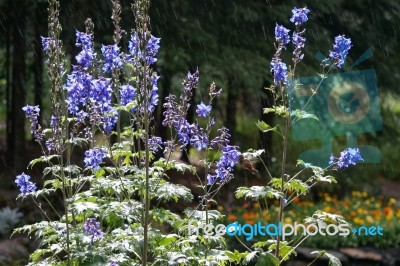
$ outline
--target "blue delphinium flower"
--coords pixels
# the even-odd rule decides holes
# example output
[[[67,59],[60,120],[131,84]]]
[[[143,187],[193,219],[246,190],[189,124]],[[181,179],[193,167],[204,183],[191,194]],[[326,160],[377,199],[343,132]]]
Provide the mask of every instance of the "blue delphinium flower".
[[[136,96],[137,95],[136,90],[132,85],[127,84],[121,86],[120,93],[121,105],[125,106],[134,100]]]
[[[240,154],[241,154],[238,150],[236,146],[226,145],[226,146],[222,148],[222,155],[219,160],[218,159],[217,166],[216,175],[211,175],[210,173],[207,177],[209,185],[219,180],[222,182],[226,182],[233,178],[233,174],[232,174],[234,167],[235,164],[238,163]]]
[[[152,88],[150,92],[150,95],[148,103],[149,105],[148,110],[150,113],[154,112],[155,109],[158,104],[159,100],[158,89],[158,80],[160,77],[159,75],[153,74],[151,78],[151,82]]]
[[[41,35],[41,39],[42,47],[44,52],[48,52],[50,48],[50,44],[55,45],[55,41],[49,37],[42,37]]]
[[[99,78],[92,81],[92,85],[93,85],[90,92],[89,93],[89,101],[95,106],[97,110],[100,114],[104,114],[103,113],[111,110],[111,100],[112,96],[111,79],[102,77]]]
[[[156,56],[160,47],[159,45],[160,39],[155,37],[151,34],[150,38],[146,44],[146,64],[149,65],[153,64],[157,61]],[[140,45],[142,40],[139,39],[139,35],[136,31],[135,33],[133,33],[130,40],[128,44],[129,51],[131,56],[136,60],[142,60],[142,53]],[[147,38],[142,38],[145,39]]]
[[[39,123],[39,119],[40,110],[39,106],[30,106],[28,105],[22,108],[22,109],[25,113],[26,118],[31,122],[30,132],[33,134],[35,140],[39,142],[40,141],[44,138],[43,137],[41,133],[41,127]]]
[[[356,165],[359,161],[363,161],[363,159],[358,148],[348,148],[341,152],[341,153],[339,158],[337,158],[332,155],[331,155],[329,163],[331,165],[336,165],[338,169],[339,168],[346,168],[350,166],[351,165]]]
[[[97,218],[87,218],[85,222],[84,223],[84,229],[87,234],[91,235],[91,242],[89,243],[93,244],[94,240],[94,238],[102,238],[104,235],[100,228],[100,223],[95,219]]]
[[[294,58],[293,56],[293,61],[296,63],[300,62],[304,57],[304,53],[303,55],[302,50],[304,48],[306,39],[303,36],[305,32],[305,30],[304,30],[300,32],[293,32],[292,41],[293,44],[295,48],[293,52]]]
[[[221,148],[225,146],[229,143],[229,140],[231,136],[229,133],[229,129],[223,127],[219,129],[216,131],[220,134],[211,141],[211,145],[215,147]]]
[[[271,63],[271,72],[272,72],[274,76],[274,80],[275,86],[279,85],[280,82],[284,84],[286,84],[287,80],[287,67],[285,63],[279,60],[273,60]]]
[[[305,7],[303,8],[297,8],[295,7],[292,11],[293,15],[290,20],[293,24],[294,22],[296,26],[300,26],[301,25],[307,21],[308,21],[308,17],[307,14],[311,11]]]
[[[98,170],[100,168],[100,164],[106,156],[107,154],[107,152],[105,148],[92,148],[94,149],[90,149],[85,152],[85,157],[84,159],[85,167],[89,167],[94,171]]]
[[[120,56],[119,51],[120,48],[115,44],[113,45],[109,45],[105,46],[103,45],[101,49],[103,55],[105,59],[103,67],[103,71],[106,73],[110,73],[113,69],[119,69],[121,68],[123,64]]]
[[[275,38],[278,43],[282,45],[285,45],[289,43],[290,41],[289,32],[291,31],[289,30],[283,26],[276,24],[275,31]]]
[[[190,139],[190,144],[194,146],[198,151],[200,151],[207,148],[208,146],[208,139],[207,135],[202,131],[204,131],[199,125],[197,128],[193,133]]]
[[[82,67],[78,66],[73,66],[73,71],[68,76],[67,82],[65,86],[65,90],[67,91],[67,96],[68,110],[72,115],[77,116],[82,107],[86,106],[89,94],[92,89],[93,83],[93,78],[90,74],[83,71]]]
[[[80,65],[85,68],[91,67],[96,56],[96,53],[94,52],[93,43],[93,38],[92,34],[88,34],[81,32],[77,31],[76,34],[77,43],[76,44],[77,47],[81,47],[82,49],[79,54],[75,57],[77,61],[78,65]]]
[[[345,38],[345,36],[344,35],[340,35],[335,37],[335,42],[333,46],[333,51],[330,51],[329,56],[336,66],[340,68],[342,67],[344,63],[350,49],[352,47],[350,38]]]
[[[117,125],[118,117],[118,112],[116,108],[112,107],[110,107],[104,114],[101,122],[103,131],[107,134],[111,132],[115,127],[116,123]]]
[[[151,136],[148,140],[149,148],[151,151],[156,152],[163,147],[160,146],[164,143],[160,137],[155,136]]]
[[[35,184],[34,183],[30,181],[31,176],[24,174],[26,173],[22,173],[21,175],[16,176],[16,178],[15,182],[20,189],[20,192],[24,195],[31,192],[35,192],[37,188]]]
[[[108,266],[119,266],[119,264],[115,262],[113,262]]]
[[[211,111],[212,108],[211,105],[205,105],[202,101],[201,103],[197,105],[197,109],[196,111],[198,115],[198,116],[207,117]]]

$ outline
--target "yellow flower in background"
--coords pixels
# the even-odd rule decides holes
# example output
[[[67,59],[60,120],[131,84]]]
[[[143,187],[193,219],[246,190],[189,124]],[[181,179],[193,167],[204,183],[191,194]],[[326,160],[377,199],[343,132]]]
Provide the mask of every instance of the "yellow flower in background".
[[[359,225],[363,225],[364,224],[364,220],[358,217],[355,217],[353,220],[354,223]]]
[[[291,217],[287,217],[284,219],[284,223],[287,224],[292,224],[293,221]]]
[[[366,220],[369,224],[373,224],[374,222],[374,220],[372,216],[368,215],[367,217],[366,215]]]
[[[388,206],[394,206],[397,202],[398,201],[394,198],[390,198],[388,204]]]

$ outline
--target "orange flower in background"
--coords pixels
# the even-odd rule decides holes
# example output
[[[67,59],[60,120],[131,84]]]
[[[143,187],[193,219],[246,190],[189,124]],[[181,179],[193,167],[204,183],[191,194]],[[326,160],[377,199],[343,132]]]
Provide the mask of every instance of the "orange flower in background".
[[[393,209],[390,207],[386,207],[383,211],[383,213],[387,216],[392,214],[393,213]]]
[[[229,214],[227,218],[229,221],[236,221],[237,220],[237,216],[233,214]]]
[[[254,224],[254,221],[257,216],[255,212],[253,211],[249,211],[251,212],[244,213],[242,216],[246,223],[250,224]]]
[[[378,210],[372,210],[371,213],[373,216],[377,217],[381,215],[381,212]]]

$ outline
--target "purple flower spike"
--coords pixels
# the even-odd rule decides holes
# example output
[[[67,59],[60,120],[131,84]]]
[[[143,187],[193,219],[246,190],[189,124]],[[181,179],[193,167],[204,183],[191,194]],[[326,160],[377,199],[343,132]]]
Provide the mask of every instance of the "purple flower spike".
[[[96,148],[92,149],[89,149],[89,150],[85,152],[85,157],[84,162],[86,167],[91,167],[92,170],[95,171],[99,169],[100,168],[100,164],[106,156],[107,152],[105,148]]]
[[[342,168],[346,168],[350,166],[351,165],[356,165],[359,161],[363,161],[363,159],[358,148],[348,148],[341,152],[341,153],[339,158],[337,158],[332,155],[330,158],[329,164],[332,165],[336,164],[338,169]]]
[[[88,218],[84,223],[84,228],[86,233],[90,235],[91,235],[91,244],[93,244],[94,240],[94,238],[102,238],[104,235],[100,228],[100,223],[95,219],[97,218]]]
[[[20,192],[24,195],[31,192],[35,192],[37,188],[35,184],[34,183],[30,181],[31,176],[24,174],[26,173],[22,173],[21,175],[16,176],[16,178],[15,182],[20,189]]]
[[[311,11],[305,7],[303,8],[294,8],[292,11],[293,15],[291,19],[290,20],[293,24],[294,22],[296,26],[299,26],[303,24],[307,21],[308,21],[308,17],[307,14]]]
[[[290,41],[289,32],[291,31],[289,30],[283,26],[276,24],[275,31],[275,38],[278,43],[284,45],[288,44]]]
[[[329,56],[337,67],[340,68],[343,66],[349,51],[352,46],[351,43],[351,39],[349,38],[345,38],[345,36],[344,35],[340,35],[335,37],[335,42],[333,46],[333,51],[330,51]]]
[[[197,109],[196,111],[198,115],[198,116],[207,117],[211,111],[212,108],[211,105],[205,105],[202,101],[198,106],[197,104]]]

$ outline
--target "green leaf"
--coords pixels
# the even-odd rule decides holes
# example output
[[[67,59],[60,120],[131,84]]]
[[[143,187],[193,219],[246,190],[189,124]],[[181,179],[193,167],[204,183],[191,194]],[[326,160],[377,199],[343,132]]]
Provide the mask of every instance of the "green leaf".
[[[296,179],[294,179],[285,183],[285,190],[292,191],[294,191],[299,194],[302,194],[308,191],[309,187],[310,186],[300,180]]]
[[[328,224],[343,224],[350,228],[351,228],[351,225],[345,220],[343,216],[329,213],[318,210],[311,216],[313,217],[307,217],[304,221],[309,224],[313,223],[316,224],[320,224],[320,222],[322,222]]]
[[[256,266],[279,266],[279,261],[275,256],[270,253],[263,253],[259,258],[257,261]]]
[[[278,107],[264,108],[263,113],[266,114],[271,113],[275,113],[275,114],[284,118],[290,117],[289,116],[289,112],[287,107],[285,106],[276,106]]]
[[[229,251],[225,251],[225,255],[229,258],[231,262],[240,263],[248,254],[248,252],[245,252],[241,253],[240,251],[236,250],[234,250],[234,252]]]
[[[261,121],[259,120],[256,124],[256,125],[261,131],[265,133],[271,131],[275,131],[275,133],[277,129],[276,125],[275,127],[272,127],[263,121]]]
[[[60,156],[58,155],[51,155],[47,156],[42,156],[33,160],[29,163],[28,167],[32,167],[31,168],[36,164],[40,162],[44,162],[49,163],[52,159],[56,158],[60,158]]]
[[[295,118],[292,119],[292,123],[294,123],[300,120],[305,119],[313,119],[319,121],[318,117],[313,114],[309,113],[306,112],[306,111],[299,109],[295,109],[297,110],[292,111],[290,115]]]
[[[290,255],[296,255],[295,249],[293,247],[289,246],[287,242],[286,241],[282,241],[280,242],[279,251],[279,257],[284,259],[283,260],[285,261],[289,259],[290,259]],[[272,251],[276,249],[277,245],[276,243],[273,244],[268,247],[269,252],[270,251]]]
[[[333,255],[329,253],[324,250],[320,250],[318,251],[314,251],[310,253],[313,254],[317,254],[319,258],[324,256],[328,257],[329,261],[329,262],[328,266],[342,266],[342,265],[339,259]]]
[[[240,187],[236,190],[235,194],[238,199],[241,198],[249,198],[255,201],[257,201],[261,199],[272,198],[279,198],[283,195],[282,194],[281,192],[276,190],[273,188],[266,186],[253,186],[249,188],[247,187]]]
[[[260,251],[255,251],[248,253],[244,259],[244,263],[246,264],[251,262],[252,261],[256,258],[257,258],[257,256],[259,252]]]

